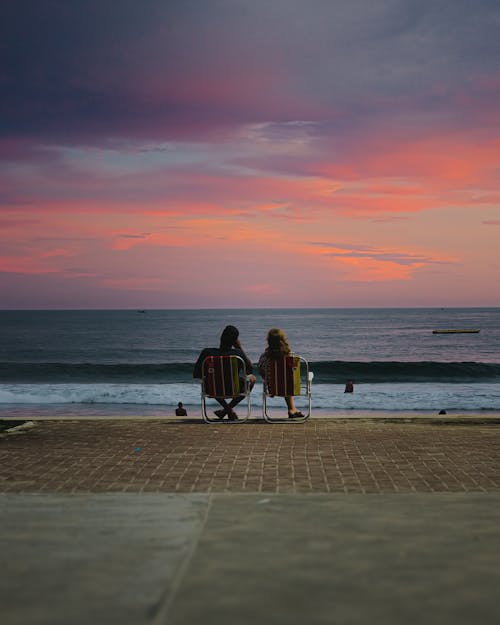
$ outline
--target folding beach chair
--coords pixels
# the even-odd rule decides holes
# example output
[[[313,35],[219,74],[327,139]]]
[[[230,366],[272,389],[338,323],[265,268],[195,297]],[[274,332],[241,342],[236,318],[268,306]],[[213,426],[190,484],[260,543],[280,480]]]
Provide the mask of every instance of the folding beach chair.
[[[223,423],[243,423],[247,421],[251,412],[250,393],[251,389],[246,374],[245,361],[238,355],[226,355],[224,356],[208,356],[202,363],[201,395],[203,420],[207,423],[221,423],[219,417],[210,417],[207,413],[206,399],[209,398],[229,400],[238,396],[246,397],[238,406],[246,405],[246,415],[233,421],[223,419]]]
[[[307,360],[300,356],[295,354],[291,354],[280,359],[269,361],[266,370],[266,375],[263,381],[263,417],[268,423],[287,422],[303,422],[307,420],[311,413],[312,397],[311,388],[312,380],[314,376],[313,372],[309,371],[309,366]],[[268,399],[274,397],[301,396],[305,396],[308,408],[302,419],[294,419],[269,416]]]

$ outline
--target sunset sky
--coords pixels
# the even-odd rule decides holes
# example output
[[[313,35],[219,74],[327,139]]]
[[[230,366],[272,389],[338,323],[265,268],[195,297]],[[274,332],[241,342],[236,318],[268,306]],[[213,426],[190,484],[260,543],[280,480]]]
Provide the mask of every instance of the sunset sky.
[[[0,242],[0,308],[141,308],[393,306],[500,306],[500,2],[493,0],[2,0],[0,11]]]

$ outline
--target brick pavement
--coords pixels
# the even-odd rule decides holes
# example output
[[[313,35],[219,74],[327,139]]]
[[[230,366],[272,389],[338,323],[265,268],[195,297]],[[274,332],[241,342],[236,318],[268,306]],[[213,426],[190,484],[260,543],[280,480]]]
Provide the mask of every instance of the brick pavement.
[[[243,425],[211,425],[150,420],[43,421],[24,433],[0,439],[0,492],[231,492],[310,493],[331,492],[361,493],[491,491],[500,489],[500,427],[496,425],[443,425],[334,420],[317,418],[303,424],[266,424],[254,422]]]

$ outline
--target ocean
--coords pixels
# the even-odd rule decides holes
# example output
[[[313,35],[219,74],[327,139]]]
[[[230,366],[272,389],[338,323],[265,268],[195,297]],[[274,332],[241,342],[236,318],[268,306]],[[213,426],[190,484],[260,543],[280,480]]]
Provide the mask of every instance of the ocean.
[[[336,309],[133,310],[0,311],[0,417],[75,416],[172,416],[178,400],[184,403],[190,416],[200,416],[200,386],[192,377],[193,364],[202,348],[217,345],[221,331],[226,324],[237,325],[244,348],[255,364],[264,348],[267,329],[279,326],[286,331],[293,350],[307,359],[313,372],[313,415],[334,414],[347,416],[362,413],[457,413],[500,412],[500,308]],[[260,380],[252,392],[253,414],[258,415],[262,409]],[[434,329],[479,329],[479,333],[433,334]],[[346,380],[354,380],[354,393],[344,393]]]

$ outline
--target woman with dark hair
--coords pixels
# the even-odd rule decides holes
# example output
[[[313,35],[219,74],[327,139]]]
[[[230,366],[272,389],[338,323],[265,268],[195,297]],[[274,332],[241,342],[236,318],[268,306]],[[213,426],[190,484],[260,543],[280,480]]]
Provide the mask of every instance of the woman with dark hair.
[[[293,353],[289,345],[287,337],[284,331],[278,328],[273,328],[268,331],[267,340],[268,346],[262,355],[260,356],[258,366],[261,376],[265,379],[268,366],[270,362],[280,359]],[[284,397],[287,405],[289,418],[303,418],[304,414],[296,409],[293,395]]]
[[[223,330],[220,337],[220,347],[206,348],[202,350],[195,365],[193,373],[193,377],[198,378],[202,378],[202,368],[204,360],[210,356],[214,356],[235,355],[241,357],[245,364],[245,371],[240,371],[240,378],[246,376],[250,389],[254,386],[256,379],[253,373],[253,365],[243,349],[239,337],[239,331],[234,325],[228,325]],[[217,398],[218,403],[222,405],[222,409],[215,411],[216,416],[222,420],[225,416],[232,421],[237,420],[237,415],[234,411],[235,406],[244,399],[244,394],[233,398],[229,403],[224,399]]]

